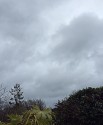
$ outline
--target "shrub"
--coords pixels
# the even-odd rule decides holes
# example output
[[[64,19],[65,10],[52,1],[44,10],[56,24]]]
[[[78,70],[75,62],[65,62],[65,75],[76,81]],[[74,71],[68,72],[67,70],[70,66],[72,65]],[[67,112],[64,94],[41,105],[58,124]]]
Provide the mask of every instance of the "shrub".
[[[14,115],[14,114],[9,116],[10,120],[10,123],[7,124],[0,122],[0,125],[51,125],[52,123],[52,113],[51,109],[47,108],[46,108],[42,110],[39,110],[41,109],[37,106],[35,106],[30,110],[29,110],[24,113],[22,114],[24,115]]]
[[[56,104],[54,109],[53,110],[53,111],[55,115],[54,121],[55,125],[103,125],[103,87],[97,88],[89,88],[91,87],[87,88],[82,90],[80,90],[71,95],[70,96],[70,97],[63,99],[65,100],[60,101]]]

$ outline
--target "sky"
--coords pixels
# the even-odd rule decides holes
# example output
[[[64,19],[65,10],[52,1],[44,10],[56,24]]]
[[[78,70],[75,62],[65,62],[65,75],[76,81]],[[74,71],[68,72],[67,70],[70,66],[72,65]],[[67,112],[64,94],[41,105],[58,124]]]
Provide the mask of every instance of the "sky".
[[[103,85],[103,0],[0,0],[0,82],[8,88],[14,87],[15,83],[20,83],[22,87],[24,94],[25,99],[43,99],[48,106],[52,106],[60,100],[70,95],[74,91],[84,88],[89,87],[99,87]]]

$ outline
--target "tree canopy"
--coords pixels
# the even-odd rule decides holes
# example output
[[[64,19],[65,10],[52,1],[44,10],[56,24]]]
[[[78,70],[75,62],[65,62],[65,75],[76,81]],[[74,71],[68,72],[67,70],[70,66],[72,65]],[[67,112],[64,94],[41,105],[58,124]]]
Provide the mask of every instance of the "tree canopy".
[[[53,110],[55,114],[55,118],[54,121],[55,125],[103,125],[103,87],[97,88],[89,88],[91,87],[87,88],[82,90],[80,90],[74,93],[67,98],[63,99],[65,100],[60,101],[56,104],[54,109]]]

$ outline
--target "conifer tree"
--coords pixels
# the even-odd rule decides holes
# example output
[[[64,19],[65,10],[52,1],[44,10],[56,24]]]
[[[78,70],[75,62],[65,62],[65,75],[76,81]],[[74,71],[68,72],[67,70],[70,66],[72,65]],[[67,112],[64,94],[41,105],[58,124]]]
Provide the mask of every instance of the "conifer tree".
[[[12,97],[10,98],[10,102],[8,102],[12,105],[19,106],[22,104],[24,98],[23,93],[21,90],[23,89],[20,87],[20,84],[15,84],[13,89],[12,87],[10,91],[9,91]]]

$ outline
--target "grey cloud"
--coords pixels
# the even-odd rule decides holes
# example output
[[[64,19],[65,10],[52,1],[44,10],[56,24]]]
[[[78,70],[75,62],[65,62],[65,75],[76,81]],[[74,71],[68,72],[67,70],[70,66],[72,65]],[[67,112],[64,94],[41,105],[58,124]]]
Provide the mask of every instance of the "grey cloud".
[[[97,77],[95,77],[95,74],[91,73],[93,70],[91,64],[88,63],[83,65],[84,64],[81,64],[86,62],[84,61],[76,67],[74,69],[67,65],[70,65],[68,64],[61,64],[63,65],[58,64],[58,66],[53,66],[52,62],[48,68],[48,72],[43,75],[40,76],[40,75],[36,78],[34,84],[31,84],[31,86],[27,85],[27,87],[25,91],[30,89],[31,93],[25,95],[28,97],[28,98],[33,96],[35,98],[42,98],[46,101],[48,105],[53,105],[54,101],[54,99],[56,103],[58,99],[61,99],[67,96],[73,92],[74,91],[82,88],[85,87],[91,86],[91,85],[95,87],[96,86],[96,82],[98,83]],[[88,66],[91,66],[91,68],[84,68]],[[44,65],[46,68],[45,62]],[[91,71],[91,72],[89,71],[90,69]]]
[[[92,64],[94,70],[92,73],[96,75],[94,76],[98,76],[98,79],[101,79],[101,83],[103,81],[100,76],[101,73],[102,75],[102,67],[103,59],[102,61],[103,55],[103,50],[102,52],[103,46],[103,41],[102,43],[103,37],[103,20],[98,18],[99,17],[92,15],[94,14],[84,14],[79,17],[73,20],[70,24],[71,25],[65,26],[59,31],[57,33],[55,36],[56,39],[61,38],[57,45],[55,47],[52,52],[53,58],[56,58],[53,60],[61,62],[64,60],[68,62],[73,65],[70,66],[78,66],[83,60],[89,63],[93,63]],[[82,68],[82,65],[81,66]],[[90,67],[91,69],[91,66]],[[90,71],[91,73],[91,70]]]
[[[24,91],[26,99],[27,98],[42,98],[46,101],[48,105],[51,105],[55,102],[52,100],[60,99],[64,97],[69,95],[72,91],[85,87],[91,86],[96,87],[98,82],[98,85],[101,85],[103,80],[99,75],[97,71],[98,70],[102,68],[100,67],[99,69],[100,64],[98,64],[102,61],[100,57],[102,56],[102,50],[101,48],[101,52],[99,48],[102,47],[102,39],[103,25],[102,20],[98,19],[99,18],[89,14],[83,15],[73,20],[70,24],[70,25],[65,26],[59,31],[55,34],[55,38],[52,40],[57,40],[59,39],[58,43],[51,49],[51,53],[49,53],[44,55],[40,54],[40,60],[35,61],[35,59],[39,57],[37,53],[33,54],[34,55],[30,60],[22,61],[18,62],[18,64],[15,69],[14,67],[14,73],[10,72],[10,73],[6,79],[6,81],[13,83],[16,80],[21,81],[23,84]],[[27,54],[23,57],[26,59],[28,58]],[[47,50],[51,48],[51,46],[48,46]],[[14,59],[14,57],[11,58]],[[44,57],[45,59],[42,58]],[[29,93],[27,92],[30,91]]]
[[[26,35],[30,35],[30,31],[29,33],[28,30],[31,25],[34,22],[36,28],[36,24],[38,24],[39,16],[38,16],[40,8],[38,7],[37,6],[35,1],[33,2],[34,1],[29,2],[26,0],[24,3],[24,0],[20,2],[21,1],[16,2],[12,0],[8,1],[4,0],[6,1],[0,1],[0,29],[2,35],[9,37],[9,39],[13,37],[15,39],[23,40],[24,38],[26,41]]]
[[[10,84],[14,81],[17,81],[18,77],[18,74],[16,78],[16,73],[19,73],[19,77],[20,76],[22,76],[22,80],[24,78],[21,74],[26,74],[23,72],[26,72],[25,70],[23,71],[23,66],[25,69],[25,65],[29,65],[29,61],[28,63],[29,58],[35,57],[36,48],[39,41],[41,41],[42,38],[43,40],[43,31],[44,31],[43,27],[41,23],[40,11],[42,11],[41,6],[43,6],[34,0],[32,1],[24,0],[16,2],[18,1],[9,0],[11,1],[4,0],[0,0],[0,76],[1,82],[7,82],[5,83]],[[22,69],[18,68],[23,65]],[[19,69],[22,70],[21,72],[18,72]],[[20,77],[18,81],[22,81]]]
[[[53,51],[54,53],[52,54],[56,55],[56,58],[60,58],[62,60],[64,58],[70,59],[74,58],[78,59],[85,58],[91,55],[97,50],[99,49],[99,47],[103,45],[102,42],[103,24],[102,20],[98,19],[98,17],[92,15],[86,14],[84,14],[84,15],[77,18],[70,23],[70,25],[66,26],[64,26],[60,31],[56,32],[58,33],[54,36],[58,38],[60,37],[61,38],[57,45]]]
[[[103,53],[102,51],[103,45],[102,41],[103,37],[102,32],[103,34],[103,24],[102,20],[98,18],[98,17],[91,14],[85,14],[73,20],[70,24],[70,25],[65,26],[55,34],[54,41],[55,42],[58,40],[60,40],[51,51],[51,53],[48,58],[52,61],[52,62],[48,69],[48,73],[42,77],[36,82],[40,84],[40,85],[37,90],[37,91],[41,90],[41,93],[39,93],[40,97],[43,95],[46,99],[46,96],[52,98],[60,97],[68,95],[74,90],[80,89],[84,87],[93,86],[91,87],[101,86],[103,81],[102,74],[103,76],[103,70],[102,66],[103,62]]]
[[[102,51],[103,45],[102,41],[103,37],[102,32],[103,34],[103,20],[100,19],[92,14],[84,14],[79,17],[75,18],[71,21],[69,25],[63,25],[61,29],[59,28],[55,35],[52,36],[48,35],[51,29],[49,29],[48,25],[45,19],[47,18],[42,18],[47,11],[57,7],[62,4],[62,0],[52,1],[48,0],[22,0],[18,1],[10,0],[0,0],[0,78],[1,82],[5,83],[9,88],[17,82],[22,83],[23,90],[26,98],[42,98],[46,101],[48,105],[54,104],[57,100],[69,95],[72,91],[88,86],[93,86],[102,85],[102,80],[103,82],[102,75],[103,53]]]

